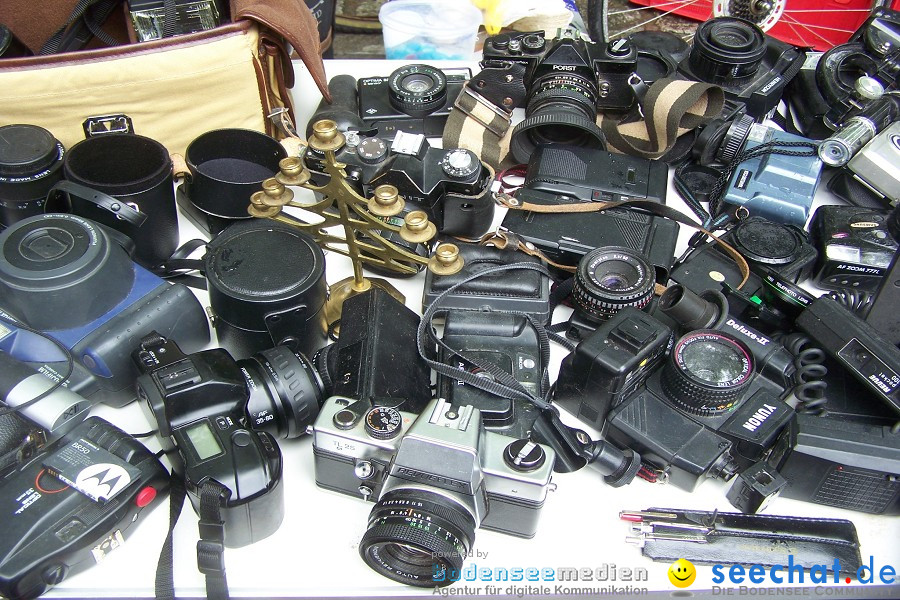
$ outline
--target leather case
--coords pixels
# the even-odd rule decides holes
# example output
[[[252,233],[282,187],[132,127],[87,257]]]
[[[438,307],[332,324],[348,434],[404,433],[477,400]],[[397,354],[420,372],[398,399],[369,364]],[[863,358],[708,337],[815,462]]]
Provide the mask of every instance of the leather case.
[[[519,312],[531,315],[541,323],[545,323],[550,315],[549,288],[550,283],[548,277],[536,271],[526,270],[518,270],[487,275],[471,281],[444,298],[441,303],[440,311],[453,310],[498,310],[506,312]],[[466,265],[459,273],[447,276],[433,274],[430,270],[426,272],[423,300],[423,310],[430,306],[436,297],[457,283],[489,267],[521,262],[541,264],[539,258],[510,250],[502,250],[495,247],[455,242]]]

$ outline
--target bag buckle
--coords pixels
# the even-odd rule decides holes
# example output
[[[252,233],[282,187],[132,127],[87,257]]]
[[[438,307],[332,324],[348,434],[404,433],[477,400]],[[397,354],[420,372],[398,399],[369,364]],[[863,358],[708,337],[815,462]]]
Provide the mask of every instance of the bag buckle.
[[[124,114],[112,114],[114,115],[93,116],[86,119],[83,123],[83,128],[86,138],[90,138],[110,134],[121,134],[126,133],[131,134],[135,133],[131,118]]]
[[[506,111],[494,104],[472,89],[469,85],[465,85],[454,103],[454,108],[459,110],[475,120],[498,138],[502,138],[510,127],[511,113]]]

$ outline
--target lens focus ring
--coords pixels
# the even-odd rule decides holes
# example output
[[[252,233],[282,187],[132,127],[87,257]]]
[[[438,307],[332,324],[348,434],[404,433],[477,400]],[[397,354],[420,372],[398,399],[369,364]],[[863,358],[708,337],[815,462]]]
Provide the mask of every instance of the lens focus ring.
[[[716,330],[697,330],[687,334],[678,340],[663,370],[662,379],[663,390],[670,401],[678,408],[690,414],[701,416],[710,416],[723,413],[732,409],[753,377],[752,355],[747,347],[736,339]]]
[[[655,285],[655,270],[643,256],[632,250],[621,247],[606,247],[593,250],[581,259],[576,272],[572,296],[576,309],[586,317],[597,322],[604,321],[625,307],[643,308],[651,301]]]

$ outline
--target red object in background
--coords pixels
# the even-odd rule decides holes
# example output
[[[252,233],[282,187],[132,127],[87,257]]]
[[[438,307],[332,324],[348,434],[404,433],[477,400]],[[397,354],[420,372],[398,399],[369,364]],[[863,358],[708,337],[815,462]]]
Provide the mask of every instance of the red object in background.
[[[810,47],[823,52],[836,45],[845,43],[869,15],[873,7],[873,0],[761,0],[770,3],[768,17],[758,24],[773,37],[797,46]],[[735,13],[734,6],[747,6],[755,0],[631,0],[634,4],[652,7],[667,13],[672,13],[700,21],[724,14],[739,15]],[[900,0],[892,0],[888,6],[900,11]]]

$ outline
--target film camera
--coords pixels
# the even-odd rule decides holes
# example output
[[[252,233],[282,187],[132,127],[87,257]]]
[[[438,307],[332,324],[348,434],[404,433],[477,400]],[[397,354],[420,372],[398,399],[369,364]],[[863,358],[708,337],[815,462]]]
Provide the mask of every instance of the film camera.
[[[372,569],[395,581],[423,587],[451,584],[449,573],[458,572],[473,543],[476,527],[528,538],[536,533],[537,521],[548,492],[555,456],[553,450],[525,439],[517,440],[484,430],[480,410],[470,406],[452,406],[444,399],[433,400],[419,416],[387,407],[362,407],[352,400],[335,396],[326,401],[312,430],[316,483],[321,487],[375,502],[359,548],[361,557]]]
[[[840,290],[845,289],[875,292],[888,268],[897,249],[897,242],[891,234],[888,224],[889,211],[849,206],[821,206],[816,211],[809,227],[819,249],[819,258],[815,280],[816,285],[825,289]]]
[[[525,163],[538,144],[556,142],[605,149],[605,137],[595,123],[597,111],[626,111],[635,103],[635,96],[628,82],[637,69],[637,51],[628,39],[601,44],[573,37],[545,38],[543,32],[506,33],[490,37],[485,41],[481,71],[468,86],[506,112],[518,107],[525,107],[525,119],[514,128],[509,148],[518,162]]]
[[[745,106],[747,114],[759,121],[777,106],[787,85],[802,67],[805,57],[804,53],[790,45],[767,35],[754,23],[740,18],[722,16],[707,20],[697,28],[689,56],[678,65],[678,72],[687,79],[715,84],[723,88],[726,99]]]
[[[224,522],[224,544],[229,547],[240,547],[267,537],[277,529],[283,517],[282,457],[274,437],[291,438],[304,434],[316,415],[322,400],[322,385],[311,363],[300,353],[285,346],[279,346],[237,362],[222,348],[185,355],[173,341],[152,333],[144,339],[132,357],[143,373],[137,380],[137,390],[149,420],[156,423],[165,445],[179,449],[187,490],[195,510],[199,511],[204,487],[212,480],[229,491],[221,499],[220,513]]]
[[[0,233],[0,348],[54,381],[67,380],[66,387],[94,403],[100,401],[119,407],[134,399],[133,383],[139,373],[130,359],[130,351],[143,336],[154,330],[168,336],[187,348],[200,348],[209,341],[208,323],[203,308],[188,288],[180,284],[171,285],[133,262],[111,232],[95,222],[71,214],[43,214],[22,220]],[[70,374],[67,363],[73,361]]]
[[[422,209],[442,233],[464,237],[478,237],[487,231],[493,218],[494,204],[490,191],[493,173],[473,152],[463,149],[441,149],[430,146],[424,135],[414,135],[398,132],[391,144],[376,136],[349,131],[343,136],[344,144],[335,153],[336,159],[346,165],[347,180],[354,184],[360,194],[367,197],[372,195],[376,187],[386,184],[394,185],[407,203],[407,210]],[[312,182],[320,186],[329,180],[324,170],[325,155],[311,148],[306,152],[304,160],[312,175]],[[396,217],[402,224],[403,214]]]

